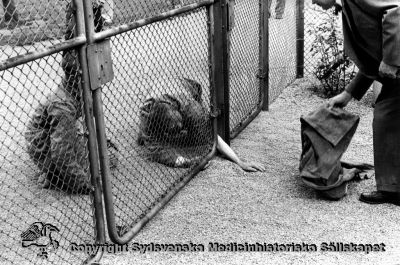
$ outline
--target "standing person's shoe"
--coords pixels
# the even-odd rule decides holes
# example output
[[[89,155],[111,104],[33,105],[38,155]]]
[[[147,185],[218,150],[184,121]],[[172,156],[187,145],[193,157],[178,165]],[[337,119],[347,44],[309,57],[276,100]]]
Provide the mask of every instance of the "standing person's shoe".
[[[278,19],[283,19],[283,15],[279,14],[278,15],[277,14],[275,18]]]
[[[372,192],[362,193],[359,198],[360,201],[371,204],[376,204],[391,203],[400,206],[400,194],[398,193],[390,192],[378,191],[374,191]]]

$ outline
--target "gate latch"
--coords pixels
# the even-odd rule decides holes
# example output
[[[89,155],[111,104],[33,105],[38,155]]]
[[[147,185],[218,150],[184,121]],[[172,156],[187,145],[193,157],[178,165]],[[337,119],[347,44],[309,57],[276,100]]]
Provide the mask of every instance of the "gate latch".
[[[94,90],[109,82],[113,80],[114,77],[113,66],[111,55],[111,48],[110,39],[104,39],[103,41],[96,43],[91,44],[87,46],[87,59],[89,70],[90,81],[91,89]]]

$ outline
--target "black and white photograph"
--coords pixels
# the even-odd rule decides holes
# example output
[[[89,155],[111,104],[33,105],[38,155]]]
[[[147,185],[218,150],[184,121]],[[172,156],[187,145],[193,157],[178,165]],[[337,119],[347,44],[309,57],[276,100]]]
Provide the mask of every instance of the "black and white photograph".
[[[400,264],[400,0],[1,0],[0,13],[0,265],[264,265],[268,264],[331,265],[393,265]]]

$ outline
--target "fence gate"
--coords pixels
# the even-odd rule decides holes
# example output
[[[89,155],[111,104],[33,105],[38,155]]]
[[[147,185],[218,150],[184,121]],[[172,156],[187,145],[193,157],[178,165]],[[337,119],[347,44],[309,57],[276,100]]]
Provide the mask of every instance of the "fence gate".
[[[218,112],[214,86],[224,83],[222,74],[223,62],[220,51],[222,36],[222,2],[215,6],[211,0],[186,3],[179,9],[175,2],[157,1],[65,1],[57,0],[35,10],[35,2],[20,1],[21,10],[30,10],[19,15],[27,18],[15,24],[5,21],[3,32],[9,30],[12,34],[0,34],[1,48],[0,58],[1,136],[1,219],[2,226],[0,264],[76,264],[100,260],[102,253],[82,248],[84,244],[104,243],[108,241],[105,227],[107,222],[109,238],[115,243],[124,243],[130,240],[138,231],[212,156],[216,149],[216,119]],[[176,111],[182,111],[181,124],[193,124],[174,138],[170,135],[176,131],[163,119],[158,125],[148,114],[166,115],[174,121],[178,120]],[[141,117],[148,117],[148,125],[163,137],[172,137],[164,147],[152,143]],[[167,111],[157,113],[154,105],[148,108],[149,103],[162,102]],[[181,168],[171,167],[158,163],[160,159],[165,163],[180,163]],[[185,111],[195,105],[194,112]]]
[[[256,117],[263,107],[264,99],[267,90],[268,66],[268,1],[260,0],[235,0],[234,25],[230,37],[230,77],[229,81],[230,111],[230,137],[234,138]]]
[[[210,67],[214,55],[211,34],[215,35],[211,27],[210,8],[213,1],[198,1],[194,3],[184,3],[183,7],[174,9],[173,2],[141,1],[114,1],[114,24],[100,33],[94,33],[93,26],[89,27],[88,46],[96,53],[102,53],[99,71],[93,74],[90,79],[93,91],[93,104],[98,137],[103,188],[109,237],[113,242],[121,244],[127,243],[143,226],[211,157],[215,151],[215,133],[212,116],[216,109],[214,91],[213,71],[215,67]],[[186,95],[189,84],[195,84],[196,89],[201,89],[202,93],[198,95],[207,119],[189,129],[187,133],[190,137],[181,137],[176,143],[156,146],[148,142],[145,130],[154,125],[154,129],[165,137],[169,137],[170,123],[149,120],[159,100],[166,101],[168,106],[178,104],[183,113],[194,104],[193,95]],[[166,157],[174,158],[167,163],[174,163],[178,156],[188,158],[194,163],[186,168],[173,168],[158,162]],[[113,168],[114,157],[110,157],[110,141],[118,150],[118,165]],[[100,82],[94,88],[92,81],[98,77],[113,77],[110,82]],[[189,122],[197,113],[182,114],[184,123]],[[108,70],[108,64],[106,58],[112,59],[112,71]],[[201,130],[191,132],[196,126]],[[86,15],[88,22],[90,16],[89,11]],[[144,116],[149,124],[143,123]],[[141,141],[138,136],[144,136]],[[109,52],[110,56],[104,54]]]
[[[95,226],[104,227],[101,217],[95,222],[92,216],[102,216],[103,212],[95,212],[92,205],[99,202],[98,192],[91,192],[90,175],[94,183],[98,176],[97,155],[95,151],[95,137],[92,118],[88,116],[90,109],[89,92],[87,88],[81,89],[81,79],[87,81],[87,74],[80,71],[80,67],[84,68],[84,47],[85,41],[82,4],[75,5],[63,0],[55,0],[41,5],[33,1],[18,1],[19,21],[9,20],[1,20],[0,47],[0,136],[0,206],[1,210],[0,257],[0,264],[79,264],[88,258],[88,254],[82,251],[72,251],[71,247],[75,243],[91,243],[104,241],[103,234],[96,232]],[[89,103],[84,105],[83,100]]]
[[[303,53],[304,31],[303,27],[304,11],[304,0],[300,0],[286,1],[283,13],[281,19],[276,18],[277,12],[279,12],[276,8],[277,2],[285,2],[285,1],[268,0],[272,2],[271,6],[269,24],[269,92],[268,100],[270,105],[282,92],[283,90],[296,79],[303,76]]]

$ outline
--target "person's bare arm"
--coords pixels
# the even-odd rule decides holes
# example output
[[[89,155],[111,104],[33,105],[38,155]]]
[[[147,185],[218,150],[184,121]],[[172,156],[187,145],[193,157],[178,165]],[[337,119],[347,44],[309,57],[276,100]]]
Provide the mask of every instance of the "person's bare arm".
[[[218,135],[218,140],[217,147],[218,151],[228,159],[237,164],[244,170],[249,172],[264,171],[265,171],[265,167],[260,163],[251,161],[250,162],[246,162],[240,159],[237,155],[227,143],[219,136]]]

